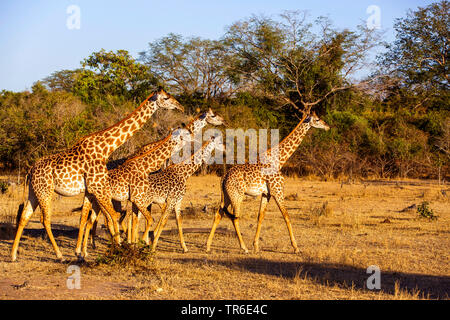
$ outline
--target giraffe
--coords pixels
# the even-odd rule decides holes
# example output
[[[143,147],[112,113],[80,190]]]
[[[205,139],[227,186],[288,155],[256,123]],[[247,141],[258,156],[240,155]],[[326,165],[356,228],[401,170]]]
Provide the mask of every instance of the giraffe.
[[[115,242],[120,243],[116,213],[111,202],[111,190],[107,176],[106,162],[111,153],[121,145],[143,126],[158,108],[184,110],[181,104],[161,88],[159,88],[143,101],[140,106],[122,120],[107,129],[93,133],[82,138],[76,142],[74,146],[56,154],[41,158],[30,170],[25,183],[28,183],[28,198],[23,205],[23,209],[19,214],[16,234],[11,251],[11,260],[16,261],[19,242],[25,226],[28,222],[36,208],[40,206],[42,214],[42,221],[54,249],[57,259],[62,260],[63,257],[52,234],[50,220],[51,221],[53,192],[65,196],[74,196],[83,192],[88,196],[84,198],[91,202],[95,200],[107,219],[108,228]]]
[[[186,130],[180,131],[180,127],[165,138],[155,142],[146,145],[139,150],[136,154],[121,165],[114,169],[108,171],[112,194],[113,203],[118,210],[116,211],[121,211],[119,202],[129,200],[130,196],[129,190],[133,185],[139,181],[141,177],[147,177],[149,173],[157,170],[170,157],[174,150],[178,151],[187,141],[191,142],[191,135],[195,136],[199,132],[208,124],[218,126],[224,124],[224,119],[210,109],[206,112],[202,113],[196,117],[186,126]],[[95,235],[95,228],[98,217],[97,213],[91,213],[91,218],[92,222],[86,230],[86,224],[91,203],[87,203],[86,208],[83,204],[79,233],[76,250],[76,255],[81,259],[81,243],[84,234],[86,243],[89,236],[89,231],[92,227]],[[142,211],[148,221],[152,221],[150,212],[146,210]],[[131,226],[128,232],[128,241],[131,242]],[[83,249],[83,256],[87,257],[87,250]],[[129,215],[131,219],[131,211]]]
[[[241,164],[235,165],[221,178],[221,203],[219,209],[216,211],[213,223],[206,245],[206,251],[210,253],[211,245],[216,228],[224,214],[231,218],[241,248],[245,253],[249,252],[241,236],[239,224],[239,219],[241,212],[241,205],[245,195],[257,196],[261,196],[256,233],[254,240],[254,248],[257,253],[259,250],[259,237],[261,226],[269,200],[273,197],[284,218],[295,254],[299,252],[295,238],[293,234],[289,216],[284,204],[284,178],[280,171],[282,167],[299,146],[307,132],[312,127],[329,130],[328,125],[314,114],[302,119],[292,132],[274,148],[266,152],[262,157],[268,160],[263,162],[260,161],[254,164]],[[232,213],[227,209],[231,204],[233,211]]]
[[[181,245],[184,252],[188,251],[184,241],[182,230],[180,209],[182,201],[186,191],[186,183],[189,177],[197,171],[203,162],[206,163],[210,155],[213,150],[223,152],[222,140],[213,136],[203,144],[202,148],[189,158],[179,163],[173,164],[167,168],[152,174],[138,183],[134,185],[130,192],[130,198],[133,204],[133,212],[136,214],[138,210],[143,210],[154,203],[165,205],[162,214],[155,230],[155,236],[152,245],[152,251],[156,250],[157,243],[169,215],[173,211],[175,211],[176,218]],[[152,222],[147,220],[146,227],[143,238],[148,243],[148,233]]]

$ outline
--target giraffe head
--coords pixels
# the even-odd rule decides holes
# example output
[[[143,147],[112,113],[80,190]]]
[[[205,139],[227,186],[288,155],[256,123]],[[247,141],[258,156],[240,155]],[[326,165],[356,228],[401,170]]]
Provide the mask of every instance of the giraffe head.
[[[220,115],[214,114],[214,113],[210,107],[208,110],[208,111],[201,115],[206,118],[207,123],[208,123],[215,126],[219,126],[223,124],[224,124],[224,119]]]
[[[186,143],[190,143],[192,141],[192,137],[189,131],[181,127],[179,127],[172,131],[171,139],[176,142],[175,146],[174,151],[179,151]]]
[[[211,149],[214,150],[221,152],[224,152],[225,150],[222,138],[219,134],[218,136],[211,136],[210,139],[211,142],[210,143]]]
[[[184,108],[176,99],[166,92],[160,87],[153,95],[150,99],[153,101],[155,101],[159,108],[172,109],[177,109],[181,111],[182,112],[184,112]]]
[[[306,118],[304,122],[310,124],[310,126],[328,131],[330,128],[323,120],[319,119],[319,118],[314,111],[311,115]]]

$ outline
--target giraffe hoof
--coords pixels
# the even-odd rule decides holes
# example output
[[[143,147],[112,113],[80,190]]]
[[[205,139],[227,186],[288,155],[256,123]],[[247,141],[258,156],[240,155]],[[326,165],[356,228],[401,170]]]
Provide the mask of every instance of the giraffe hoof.
[[[298,248],[295,248],[294,251],[295,254],[298,254],[300,252]]]

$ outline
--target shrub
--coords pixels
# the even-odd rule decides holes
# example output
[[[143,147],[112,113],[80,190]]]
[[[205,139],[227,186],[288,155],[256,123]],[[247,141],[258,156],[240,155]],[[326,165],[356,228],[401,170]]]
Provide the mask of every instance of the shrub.
[[[1,194],[5,194],[8,191],[9,187],[8,183],[4,182],[5,181],[0,181],[0,192]]]
[[[153,262],[154,255],[151,251],[151,248],[144,243],[140,242],[136,244],[130,244],[125,242],[120,245],[111,244],[104,254],[96,258],[96,264],[104,264],[123,267],[127,267],[129,266],[133,267],[146,266]]]
[[[426,201],[424,201],[417,207],[417,211],[420,217],[426,218],[430,220],[436,220],[437,218],[437,217],[433,211],[429,206],[429,203]]]

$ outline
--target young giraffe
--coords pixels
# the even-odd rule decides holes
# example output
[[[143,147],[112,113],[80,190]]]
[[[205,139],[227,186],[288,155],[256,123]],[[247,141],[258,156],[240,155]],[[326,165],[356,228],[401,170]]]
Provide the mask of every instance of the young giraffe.
[[[224,119],[219,115],[217,115],[210,109],[192,120],[181,135],[179,129],[175,130],[176,135],[172,134],[161,140],[147,145],[141,148],[134,156],[118,167],[108,171],[112,192],[113,203],[120,213],[120,201],[127,201],[130,197],[130,188],[143,177],[146,178],[148,174],[157,170],[172,154],[175,150],[179,150],[185,142],[191,141],[191,135],[195,136],[199,132],[208,124],[216,126],[223,125]],[[76,252],[77,256],[81,257],[81,242],[84,234],[86,244],[89,236],[89,231],[92,227],[95,235],[95,228],[98,217],[96,213],[91,213],[91,217],[88,229],[86,225],[89,211],[91,207],[88,202],[87,206],[83,206]],[[148,222],[152,220],[150,212],[146,209],[142,211]],[[131,242],[131,230],[129,230],[128,235],[129,242]],[[83,249],[83,256],[87,256],[87,250]],[[131,219],[131,210],[128,215]],[[148,237],[144,240],[148,243]],[[149,149],[150,144],[153,148]]]
[[[29,173],[29,187],[28,198],[24,204],[18,220],[17,230],[11,253],[12,262],[16,260],[19,242],[25,226],[28,222],[38,205],[42,208],[42,221],[58,259],[62,260],[62,255],[52,234],[50,221],[52,211],[51,204],[54,192],[64,196],[74,196],[85,191],[87,201],[92,202],[94,198],[107,219],[109,229],[115,241],[120,243],[116,213],[111,202],[111,190],[107,176],[106,162],[111,153],[121,145],[143,126],[158,108],[185,110],[180,104],[163,90],[159,89],[148,97],[140,106],[124,119],[107,129],[94,133],[82,138],[72,147],[60,153],[42,158],[32,167]]]
[[[181,222],[181,203],[186,191],[186,183],[188,178],[198,170],[203,162],[206,163],[213,150],[224,152],[221,140],[213,137],[203,144],[202,148],[189,158],[177,164],[173,164],[167,168],[152,174],[148,178],[143,180],[138,184],[134,185],[130,192],[130,198],[133,204],[133,212],[137,215],[137,211],[152,205],[154,203],[165,205],[159,221],[155,229],[154,238],[152,245],[152,251],[155,251],[157,244],[159,238],[170,213],[174,210],[175,212],[179,235],[182,248],[184,252],[188,251],[184,241]],[[143,239],[148,239],[148,234],[150,230],[151,221],[147,221]],[[135,223],[133,228],[138,227]]]
[[[267,205],[271,197],[274,197],[278,207],[282,214],[286,223],[290,237],[291,242],[295,253],[299,252],[294,235],[293,234],[289,216],[284,204],[284,179],[280,171],[282,167],[299,146],[307,132],[312,127],[329,130],[328,126],[314,114],[299,123],[294,130],[273,149],[267,151],[263,158],[268,159],[269,162],[258,162],[255,164],[242,164],[233,166],[221,179],[221,204],[215,215],[212,227],[206,245],[206,251],[209,252],[215,231],[224,213],[231,218],[242,250],[246,253],[249,253],[240,233],[239,220],[241,212],[241,205],[245,195],[257,196],[262,195],[261,199],[258,217],[258,222],[254,242],[255,251],[259,252],[259,236]],[[234,213],[232,213],[227,209],[231,205]]]

